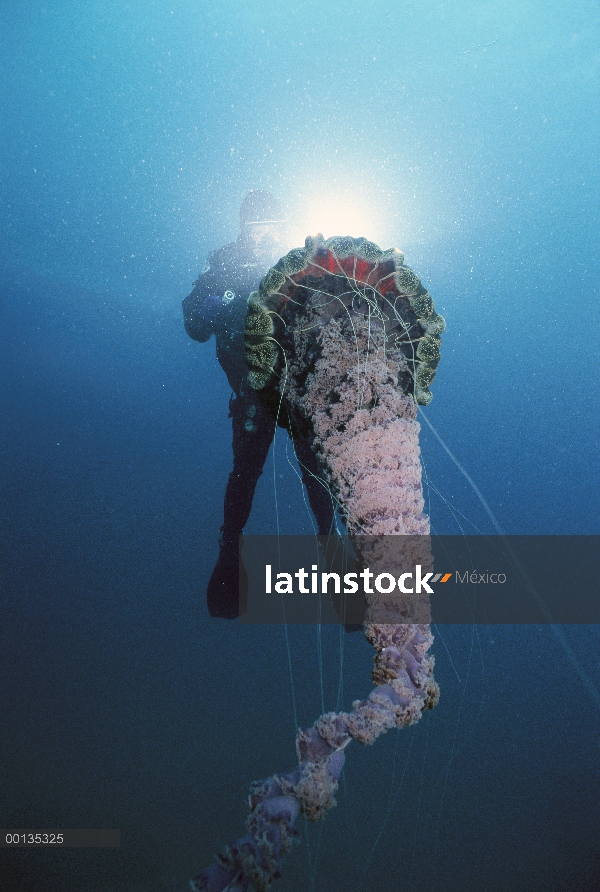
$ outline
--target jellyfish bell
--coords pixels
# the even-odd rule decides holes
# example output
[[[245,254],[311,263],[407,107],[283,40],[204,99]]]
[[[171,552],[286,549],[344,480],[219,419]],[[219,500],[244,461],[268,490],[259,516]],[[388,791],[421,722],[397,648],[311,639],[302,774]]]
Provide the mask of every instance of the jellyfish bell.
[[[306,238],[304,247],[293,249],[268,272],[257,291],[250,295],[246,328],[246,357],[249,368],[249,384],[267,400],[282,392],[281,378],[289,379],[290,373],[285,357],[297,351],[297,329],[303,329],[303,338],[316,356],[320,351],[319,342],[324,326],[337,317],[341,326],[356,331],[366,326],[374,347],[377,338],[380,352],[390,367],[395,367],[401,389],[412,396],[419,405],[427,405],[433,396],[430,390],[440,358],[441,334],[446,326],[442,316],[436,313],[433,300],[412,269],[404,264],[404,254],[397,248],[384,250],[368,239],[336,236],[325,239],[321,233]]]

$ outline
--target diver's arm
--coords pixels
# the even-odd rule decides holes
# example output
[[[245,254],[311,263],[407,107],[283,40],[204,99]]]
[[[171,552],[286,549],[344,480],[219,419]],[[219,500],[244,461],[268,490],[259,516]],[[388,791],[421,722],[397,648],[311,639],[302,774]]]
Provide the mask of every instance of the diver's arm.
[[[182,304],[185,328],[189,336],[200,342],[206,342],[216,330],[220,309],[222,305],[222,299],[216,296],[220,290],[209,258],[205,268],[194,284],[194,290],[184,299]]]
[[[206,342],[212,334],[216,332],[220,315],[223,305],[221,297],[209,294],[204,296],[195,289],[194,291],[184,299],[183,304],[184,325],[189,336],[200,342]]]
[[[202,272],[194,284],[194,289],[183,302],[184,323],[187,333],[193,338],[201,342],[207,341],[213,333],[217,334],[222,330],[228,331],[231,324],[231,311],[235,295],[231,288],[232,279],[234,281],[237,258],[237,243],[233,243],[211,253]]]

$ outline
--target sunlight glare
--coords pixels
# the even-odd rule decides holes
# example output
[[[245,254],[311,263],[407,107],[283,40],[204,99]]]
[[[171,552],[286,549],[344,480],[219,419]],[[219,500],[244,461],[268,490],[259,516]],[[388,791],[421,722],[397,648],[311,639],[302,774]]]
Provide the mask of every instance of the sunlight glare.
[[[385,240],[385,224],[373,203],[368,203],[358,195],[321,194],[317,198],[312,197],[300,206],[298,214],[290,233],[294,245],[302,245],[308,234],[314,235],[320,232],[327,238],[335,235],[340,236],[365,237],[375,241],[379,239]]]

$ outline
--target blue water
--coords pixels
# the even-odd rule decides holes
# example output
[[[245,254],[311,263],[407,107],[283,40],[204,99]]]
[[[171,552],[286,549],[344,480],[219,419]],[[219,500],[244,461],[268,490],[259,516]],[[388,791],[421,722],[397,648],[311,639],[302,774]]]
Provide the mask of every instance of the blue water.
[[[0,827],[120,827],[121,849],[0,853],[1,892],[175,892],[212,860],[214,852],[243,831],[249,782],[294,765],[295,722],[310,725],[323,709],[346,706],[369,691],[371,652],[361,635],[345,636],[340,690],[340,631],[314,629],[290,629],[291,677],[283,629],[244,628],[208,617],[203,598],[214,561],[231,450],[227,385],[211,343],[199,346],[184,334],[180,306],[209,251],[236,237],[238,204],[249,189],[269,189],[281,199],[299,240],[315,227],[399,246],[431,292],[448,326],[428,418],[479,488],[505,532],[517,534],[598,534],[598,152],[599,12],[592,2],[442,3],[190,2],[28,2],[1,5],[1,164],[2,590],[0,596]],[[288,857],[278,888],[285,892],[397,889],[401,892],[586,892],[600,889],[598,730],[600,673],[597,627],[564,627],[561,637],[547,627],[443,627],[434,644],[441,703],[414,728],[386,735],[372,748],[350,747],[338,807]],[[489,516],[425,424],[421,440],[432,524],[437,532],[493,532]],[[311,520],[281,434],[257,491],[248,533],[275,533],[275,504],[283,533],[311,533]]]

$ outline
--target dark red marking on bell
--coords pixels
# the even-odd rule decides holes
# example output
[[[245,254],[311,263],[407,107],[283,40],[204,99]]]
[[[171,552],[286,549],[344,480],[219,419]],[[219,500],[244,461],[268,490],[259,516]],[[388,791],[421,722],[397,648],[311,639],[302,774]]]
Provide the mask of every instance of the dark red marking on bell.
[[[359,281],[370,284],[370,277],[376,265],[363,259],[357,259],[354,277],[357,281]]]

